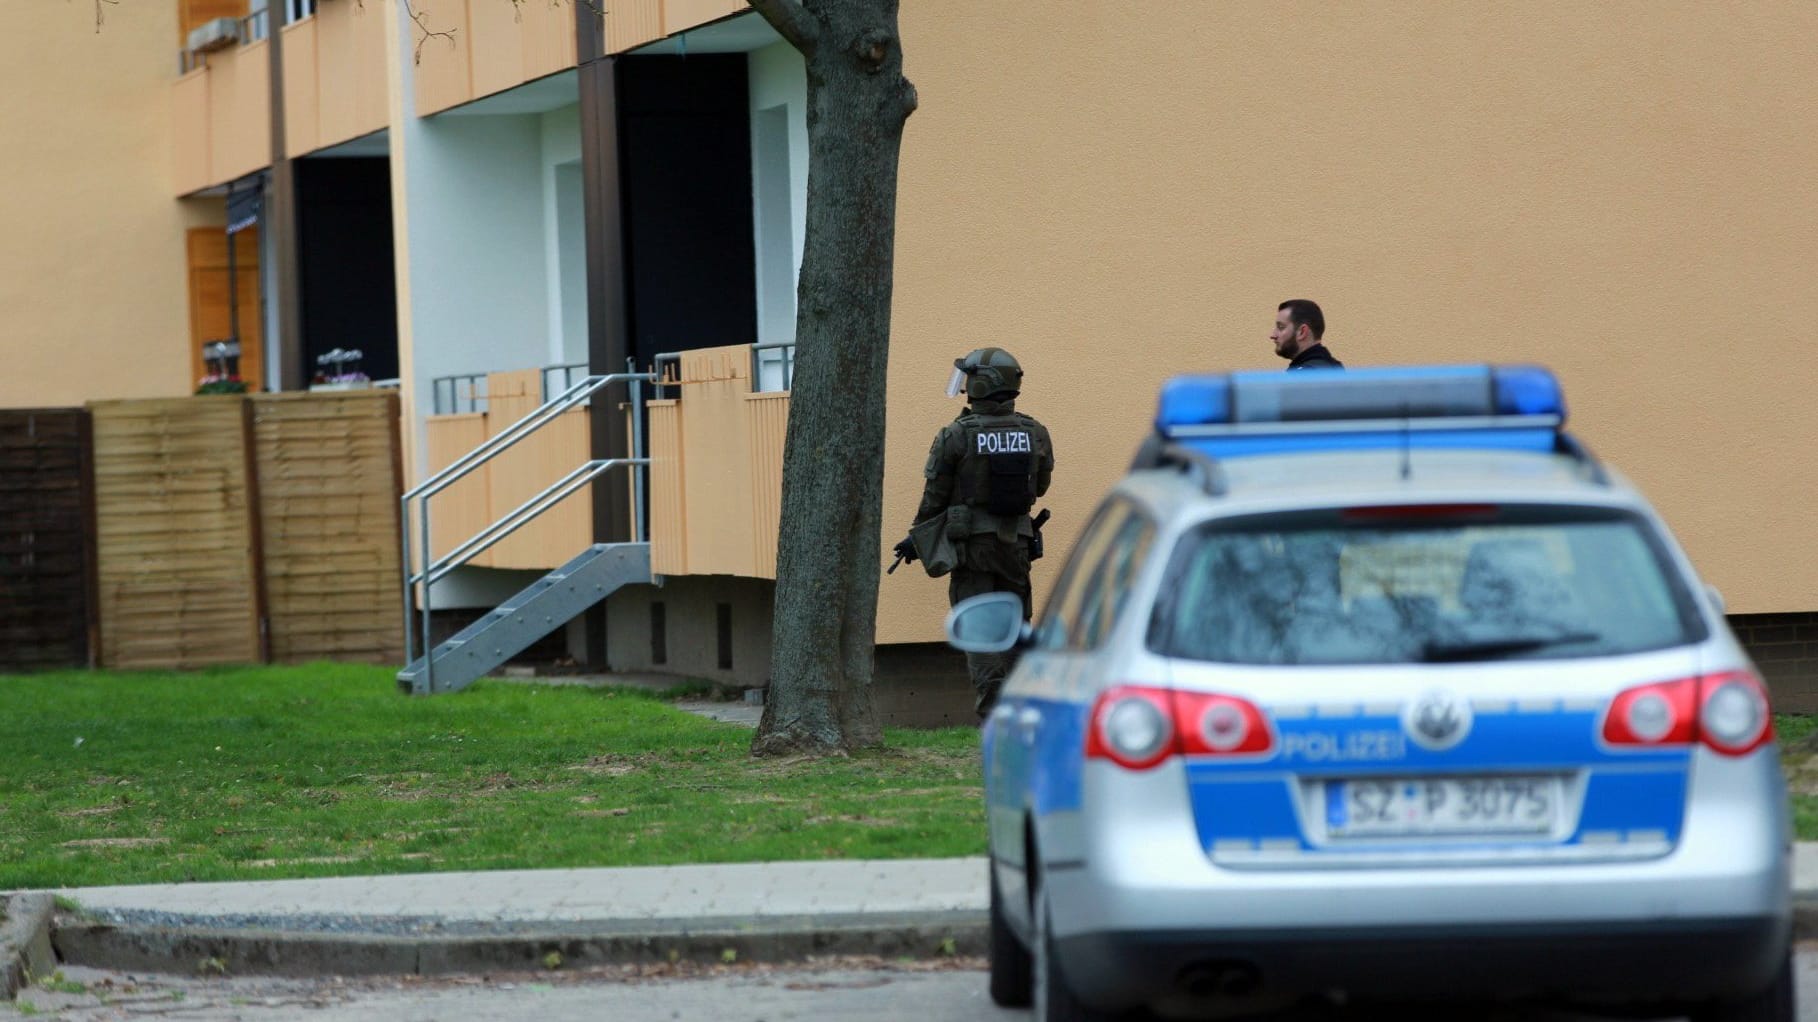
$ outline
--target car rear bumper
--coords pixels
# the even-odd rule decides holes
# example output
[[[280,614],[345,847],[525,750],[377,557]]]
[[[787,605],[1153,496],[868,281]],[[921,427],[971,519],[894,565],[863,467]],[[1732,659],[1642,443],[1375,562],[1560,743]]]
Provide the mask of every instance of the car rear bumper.
[[[1790,916],[1604,924],[1381,927],[1327,930],[1233,929],[1093,932],[1056,940],[1056,950],[1069,981],[1084,999],[1110,1007],[1215,997],[1319,994],[1339,991],[1358,999],[1418,1000],[1479,997],[1570,1001],[1680,1004],[1752,993],[1770,984],[1791,940]]]
[[[1497,864],[1443,865],[1412,858],[1396,865],[1340,866],[1337,854],[1309,869],[1228,868],[1212,862],[1178,801],[1185,777],[1168,778],[1169,763],[1149,772],[1156,784],[1131,773],[1087,769],[1087,803],[1099,813],[1049,814],[1038,835],[1054,933],[1066,972],[1087,998],[1102,994],[1106,1005],[1144,1003],[1181,990],[1183,971],[1231,959],[1257,969],[1265,985],[1303,993],[1358,986],[1357,996],[1576,996],[1592,999],[1692,1000],[1749,992],[1770,979],[1791,933],[1791,841],[1774,757],[1700,757],[1694,771],[1695,801],[1675,848],[1643,861],[1551,862],[1541,858]]]
[[[1178,799],[1185,782],[1176,763],[1150,770],[1153,780],[1108,770],[1086,771],[1088,803],[1103,806],[1096,814],[1050,814],[1039,830],[1045,881],[1053,885],[1054,933],[1065,938],[1083,931],[1198,930],[1219,927],[1310,932],[1388,927],[1468,927],[1479,924],[1579,927],[1649,925],[1658,921],[1785,917],[1790,913],[1791,843],[1777,761],[1762,755],[1746,761],[1699,760],[1696,772],[1698,796],[1675,848],[1642,861],[1560,861],[1544,855],[1465,865],[1428,861],[1417,851],[1399,862],[1350,866],[1341,854],[1307,855],[1304,868],[1233,868],[1212,862]]]

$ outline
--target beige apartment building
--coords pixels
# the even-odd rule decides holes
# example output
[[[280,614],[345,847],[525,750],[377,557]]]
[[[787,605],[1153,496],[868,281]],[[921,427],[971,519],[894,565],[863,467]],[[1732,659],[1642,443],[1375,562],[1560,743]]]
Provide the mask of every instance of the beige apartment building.
[[[1329,347],[1347,363],[1534,362],[1562,378],[1577,434],[1653,499],[1727,604],[1787,705],[1818,705],[1818,528],[1809,507],[1818,477],[1818,360],[1803,336],[1818,319],[1818,195],[1809,169],[1818,157],[1818,10],[1805,5],[1611,4],[1212,4],[1181,0],[1118,6],[912,0],[900,14],[907,71],[921,98],[904,134],[885,469],[887,546],[913,513],[928,439],[958,408],[941,394],[954,356],[981,345],[1009,347],[1028,370],[1022,406],[1050,425],[1058,455],[1050,549],[1065,550],[1146,429],[1158,383],[1175,372],[1278,367],[1265,338],[1278,301],[1310,296],[1327,309]],[[204,342],[237,336],[248,380],[268,390],[306,387],[329,352],[361,349],[367,375],[399,381],[409,482],[450,463],[581,375],[673,364],[681,375],[648,409],[650,560],[664,586],[629,586],[555,642],[583,659],[749,684],[764,683],[787,371],[808,182],[802,61],[746,6],[733,0],[621,0],[600,13],[563,0],[214,0],[136,0],[95,10],[86,2],[7,6],[4,212],[5,408],[190,392]],[[580,462],[626,453],[631,429],[617,414],[580,410],[436,500],[435,549],[448,549]],[[593,500],[585,490],[450,577],[430,599],[452,618],[477,613],[591,542],[628,536],[630,491],[618,476]],[[901,571],[885,580],[877,623],[881,666],[909,690],[954,672],[936,642],[946,585]],[[225,16],[237,29],[197,51],[191,34]],[[1038,602],[1058,571],[1058,556],[1037,566]]]

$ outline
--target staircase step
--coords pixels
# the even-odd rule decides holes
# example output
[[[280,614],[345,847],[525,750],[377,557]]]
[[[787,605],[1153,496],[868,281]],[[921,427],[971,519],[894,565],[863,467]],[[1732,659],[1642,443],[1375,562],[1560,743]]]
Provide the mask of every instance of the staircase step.
[[[459,690],[626,584],[650,582],[648,544],[642,543],[594,544],[565,564],[537,580],[432,650],[435,693]],[[420,657],[396,675],[401,689],[412,693],[429,694],[425,659]]]

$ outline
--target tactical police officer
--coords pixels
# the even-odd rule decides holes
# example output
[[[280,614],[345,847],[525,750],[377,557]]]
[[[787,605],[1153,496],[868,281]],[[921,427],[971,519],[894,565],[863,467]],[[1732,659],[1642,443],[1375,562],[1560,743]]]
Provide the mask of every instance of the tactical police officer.
[[[1015,358],[1001,348],[981,348],[956,361],[949,396],[958,396],[962,388],[970,405],[935,437],[924,472],[926,485],[911,536],[897,545],[895,552],[905,560],[917,559],[916,537],[930,533],[929,519],[945,517],[944,537],[953,542],[953,563],[949,586],[950,604],[985,592],[1014,592],[1022,599],[1025,621],[1033,614],[1029,563],[1039,555],[1039,523],[1029,515],[1035,501],[1049,489],[1054,461],[1048,430],[1033,417],[1015,411],[1023,374]],[[976,697],[975,708],[981,720],[989,712],[1014,661],[1014,654],[967,654],[968,667]],[[938,574],[940,566],[928,562],[929,574]]]

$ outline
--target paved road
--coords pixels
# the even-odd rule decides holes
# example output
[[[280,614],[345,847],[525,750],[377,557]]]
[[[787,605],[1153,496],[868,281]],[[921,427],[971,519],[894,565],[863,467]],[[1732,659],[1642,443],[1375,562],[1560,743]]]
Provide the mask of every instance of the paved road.
[[[627,970],[504,977],[343,982],[237,978],[222,979],[143,977],[85,969],[67,969],[60,990],[35,988],[20,995],[30,1014],[79,1022],[156,1019],[183,1022],[476,1022],[530,1018],[543,1022],[673,1022],[678,1019],[729,1022],[1002,1022],[1028,1019],[1028,1013],[995,1008],[987,999],[982,964],[976,961],[900,965],[874,961],[844,960],[815,967],[727,967],[641,975]],[[1483,1022],[1567,1022],[1575,1017],[1489,1008],[1426,1014],[1399,1012],[1388,1016],[1398,1022],[1466,1017]],[[1802,1022],[1818,1022],[1818,943],[1803,945],[1799,957]],[[1383,1018],[1351,1010],[1321,1010],[1271,1022],[1362,1022]],[[0,1020],[10,1010],[0,1004]]]

